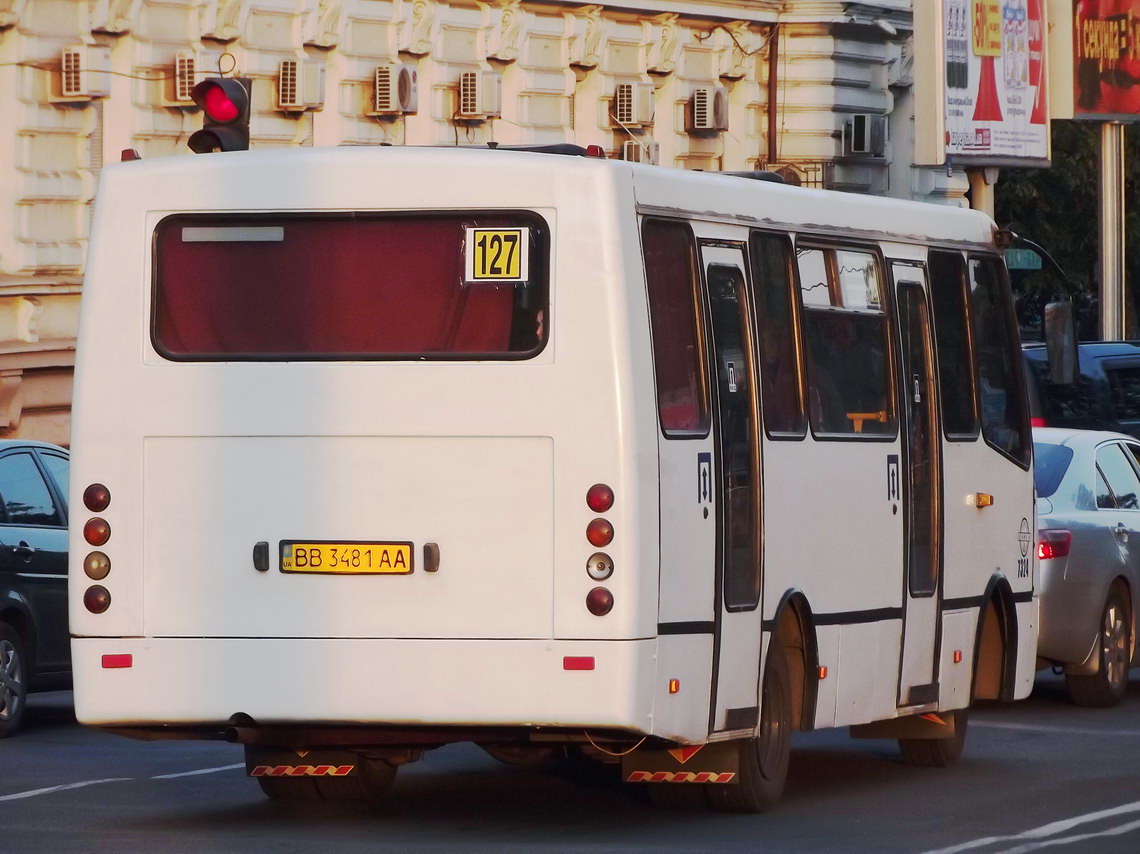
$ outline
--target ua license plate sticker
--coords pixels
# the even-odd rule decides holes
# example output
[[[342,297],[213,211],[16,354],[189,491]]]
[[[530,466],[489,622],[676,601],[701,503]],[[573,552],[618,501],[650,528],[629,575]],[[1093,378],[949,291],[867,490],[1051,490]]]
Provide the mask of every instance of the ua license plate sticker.
[[[529,280],[529,227],[513,228],[467,228],[465,246],[465,283],[524,282]]]
[[[412,542],[348,541],[281,541],[280,546],[280,567],[282,572],[291,573],[363,574],[408,574],[412,572]]]

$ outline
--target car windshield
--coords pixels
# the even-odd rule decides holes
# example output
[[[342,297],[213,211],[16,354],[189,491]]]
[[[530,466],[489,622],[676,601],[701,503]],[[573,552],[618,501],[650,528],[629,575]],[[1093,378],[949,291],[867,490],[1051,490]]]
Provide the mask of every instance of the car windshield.
[[[1073,450],[1065,446],[1040,442],[1034,442],[1035,470],[1035,486],[1039,497],[1049,497],[1053,495],[1063,478],[1073,456]]]

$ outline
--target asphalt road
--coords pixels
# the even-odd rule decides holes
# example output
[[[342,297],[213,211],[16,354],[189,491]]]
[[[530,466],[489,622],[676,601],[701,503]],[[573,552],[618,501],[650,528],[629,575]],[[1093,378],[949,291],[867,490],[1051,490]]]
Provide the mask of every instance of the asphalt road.
[[[902,766],[893,742],[849,740],[844,730],[796,735],[785,800],[775,812],[754,817],[658,810],[634,788],[620,786],[607,770],[564,763],[530,771],[504,767],[473,746],[451,746],[427,754],[422,762],[402,769],[386,801],[378,807],[347,805],[284,805],[266,800],[255,783],[243,776],[241,748],[217,742],[136,742],[76,726],[67,692],[33,697],[25,730],[0,744],[0,851],[247,852],[337,851],[460,852],[876,852],[992,854],[1043,850],[1130,854],[1140,852],[1140,680],[1140,668],[1124,704],[1112,710],[1084,710],[1067,703],[1059,679],[1044,675],[1030,700],[1015,704],[986,706],[973,711],[962,763],[948,770]]]

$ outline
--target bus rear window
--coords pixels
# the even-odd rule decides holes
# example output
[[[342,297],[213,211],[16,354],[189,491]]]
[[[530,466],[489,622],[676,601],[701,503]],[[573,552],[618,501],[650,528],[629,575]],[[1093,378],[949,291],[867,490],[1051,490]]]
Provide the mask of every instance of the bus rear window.
[[[545,342],[547,303],[547,239],[543,221],[533,214],[455,215],[178,215],[162,220],[156,231],[152,332],[155,349],[168,358],[179,360],[455,359],[524,358],[537,354]]]

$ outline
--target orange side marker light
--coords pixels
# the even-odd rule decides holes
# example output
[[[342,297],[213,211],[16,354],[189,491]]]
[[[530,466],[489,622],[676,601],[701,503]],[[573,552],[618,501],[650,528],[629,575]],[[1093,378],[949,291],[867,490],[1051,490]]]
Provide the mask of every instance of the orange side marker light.
[[[828,672],[828,667],[822,665],[818,667],[818,679],[822,680],[827,678]]]
[[[680,683],[678,679],[670,679],[668,682],[668,690],[669,694],[677,694],[680,689]]]

